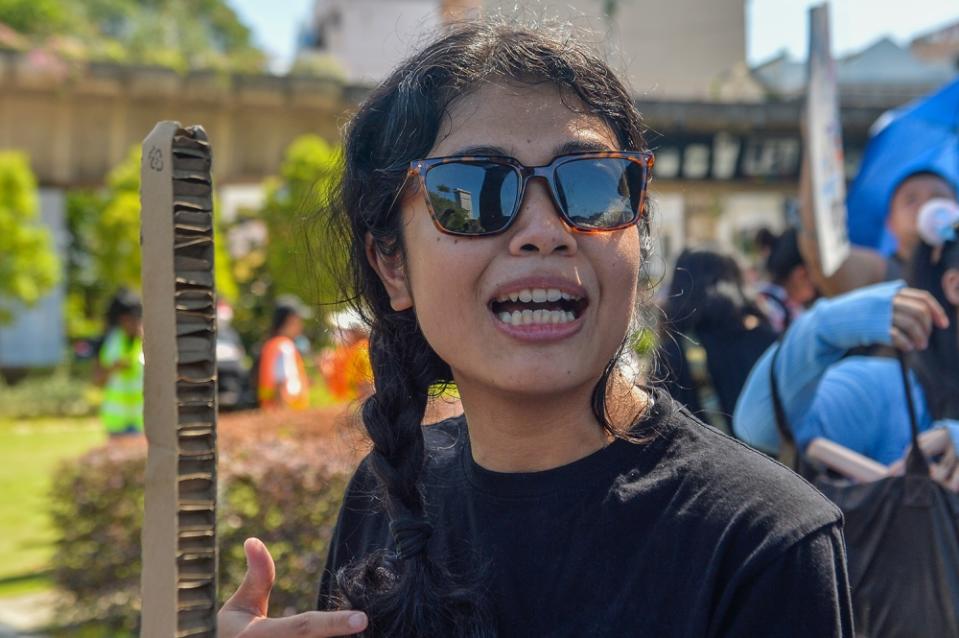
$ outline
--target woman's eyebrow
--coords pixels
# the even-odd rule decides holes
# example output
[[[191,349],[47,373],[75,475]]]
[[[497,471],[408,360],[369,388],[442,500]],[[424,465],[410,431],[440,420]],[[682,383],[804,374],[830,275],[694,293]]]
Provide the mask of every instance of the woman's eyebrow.
[[[449,154],[451,156],[492,156],[509,157],[511,153],[501,147],[490,145],[477,145],[465,147]]]
[[[599,141],[579,140],[572,140],[562,144],[554,149],[552,157],[579,152],[602,152],[616,150],[605,143]],[[462,148],[448,154],[450,156],[489,156],[512,157],[511,153],[503,147],[492,145],[475,145]]]
[[[581,152],[600,152],[617,150],[608,146],[609,145],[599,141],[573,140],[561,145],[553,150],[554,157],[567,154]]]

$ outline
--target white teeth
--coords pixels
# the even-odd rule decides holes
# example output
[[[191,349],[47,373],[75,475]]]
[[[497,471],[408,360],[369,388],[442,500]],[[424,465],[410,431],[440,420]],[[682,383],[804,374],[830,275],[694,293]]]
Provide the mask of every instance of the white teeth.
[[[533,302],[542,303],[547,301],[554,302],[561,300],[578,300],[580,297],[555,288],[546,289],[536,288],[534,289],[525,289],[499,295],[496,299],[497,302],[502,303],[509,301],[515,302],[519,301],[524,303]]]
[[[515,326],[558,324],[567,323],[575,320],[575,315],[572,311],[552,310],[542,310],[544,309],[533,310],[527,309],[522,311],[517,310],[512,312],[502,312],[497,315],[498,319],[504,323]]]

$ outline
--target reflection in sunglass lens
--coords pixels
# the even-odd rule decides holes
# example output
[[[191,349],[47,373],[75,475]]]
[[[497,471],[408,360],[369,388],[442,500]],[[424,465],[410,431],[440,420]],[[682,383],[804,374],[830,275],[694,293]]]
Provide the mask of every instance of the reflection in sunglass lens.
[[[506,165],[489,162],[474,162],[468,163],[454,162],[434,166],[427,171],[425,179],[427,190],[437,222],[444,228],[454,233],[477,234],[496,232],[505,228],[516,203],[519,186],[519,177],[514,169]]]
[[[575,226],[585,229],[597,229],[612,228],[632,223],[637,217],[646,179],[645,165],[622,158],[582,158],[561,164],[556,171],[556,189],[561,205]]]

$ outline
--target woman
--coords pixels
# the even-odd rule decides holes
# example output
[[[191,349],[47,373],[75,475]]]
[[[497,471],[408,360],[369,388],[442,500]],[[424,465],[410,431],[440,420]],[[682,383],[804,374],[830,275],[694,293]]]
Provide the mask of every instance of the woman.
[[[955,240],[954,226],[959,222],[959,206],[948,200],[933,200],[922,208],[919,225],[927,234],[914,250],[907,289],[901,281],[877,285],[821,302],[797,321],[782,343],[776,363],[779,390],[798,448],[805,449],[816,438],[826,439],[886,466],[902,459],[911,441],[908,414],[900,368],[893,347],[909,352],[921,351],[913,355],[913,400],[922,432],[939,426],[952,437],[939,437],[940,448],[931,452],[944,454],[945,465],[938,467],[935,475],[953,490],[959,490],[959,471],[954,452],[959,442],[959,320],[959,245]],[[775,453],[779,444],[772,406],[769,371],[776,349],[771,349],[754,369],[740,399],[734,419],[735,434],[760,450]],[[846,355],[850,350],[875,345],[887,346],[886,356]],[[947,215],[937,215],[945,207]]]
[[[664,311],[666,316],[662,331],[657,377],[672,397],[684,405],[696,416],[728,433],[730,429],[730,421],[739,395],[750,371],[763,352],[775,341],[776,335],[763,313],[744,293],[740,268],[732,257],[705,250],[686,250],[677,258]]]
[[[820,495],[779,465],[694,420],[660,391],[633,386],[617,365],[636,315],[640,269],[649,242],[644,192],[652,162],[630,94],[605,64],[579,42],[541,30],[483,23],[460,26],[408,60],[366,99],[347,130],[340,209],[346,217],[358,306],[369,323],[375,393],[364,404],[363,418],[374,447],[348,487],[320,591],[320,610],[289,619],[264,619],[274,565],[261,542],[247,541],[248,577],[220,613],[220,636],[278,636],[299,627],[301,635],[434,636],[852,636],[839,512]],[[420,426],[430,386],[455,379],[466,415],[424,429]]]

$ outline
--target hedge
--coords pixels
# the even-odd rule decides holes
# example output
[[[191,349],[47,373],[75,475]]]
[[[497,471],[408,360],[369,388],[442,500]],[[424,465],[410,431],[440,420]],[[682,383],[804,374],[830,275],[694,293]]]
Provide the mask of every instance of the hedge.
[[[277,581],[271,597],[271,615],[284,615],[312,609],[344,488],[366,445],[352,419],[336,408],[304,413],[245,413],[221,417],[220,434],[218,531],[220,551],[220,599],[228,598],[243,577],[246,565],[241,543],[249,536],[258,536],[268,545],[277,565]],[[51,515],[59,536],[53,562],[54,581],[66,593],[58,618],[65,623],[80,623],[96,618],[118,633],[136,630],[140,604],[140,533],[142,528],[143,488],[146,448],[142,441],[106,445],[62,466],[54,481]]]

